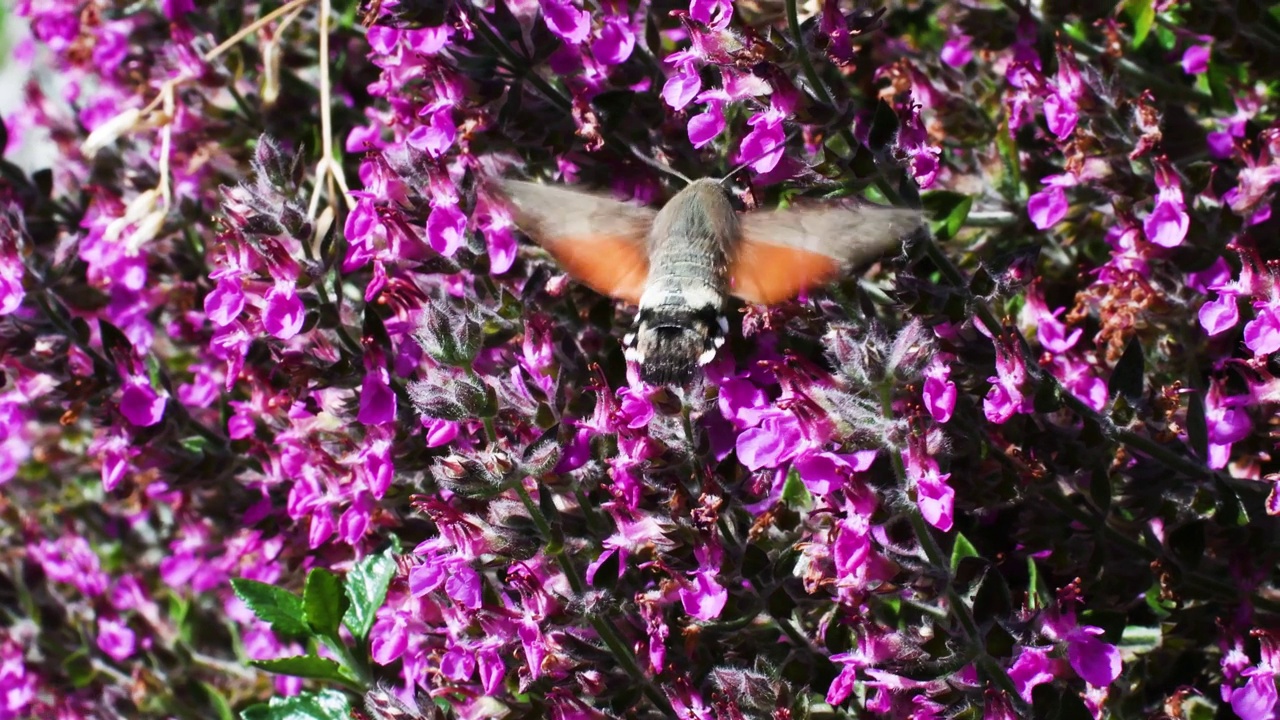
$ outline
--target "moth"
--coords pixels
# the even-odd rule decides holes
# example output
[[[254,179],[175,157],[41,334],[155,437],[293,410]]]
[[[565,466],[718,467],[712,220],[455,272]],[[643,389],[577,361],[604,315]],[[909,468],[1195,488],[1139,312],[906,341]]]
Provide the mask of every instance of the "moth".
[[[729,330],[724,311],[731,295],[750,303],[775,304],[828,281],[899,246],[921,224],[918,211],[849,200],[819,202],[781,210],[736,212],[727,189],[716,179],[693,180],[659,210],[565,187],[506,179],[496,182],[496,189],[509,200],[516,226],[551,254],[567,274],[596,291],[639,306],[632,330],[623,338],[627,359],[638,363],[642,380],[655,385],[684,384],[698,366],[711,362]]]

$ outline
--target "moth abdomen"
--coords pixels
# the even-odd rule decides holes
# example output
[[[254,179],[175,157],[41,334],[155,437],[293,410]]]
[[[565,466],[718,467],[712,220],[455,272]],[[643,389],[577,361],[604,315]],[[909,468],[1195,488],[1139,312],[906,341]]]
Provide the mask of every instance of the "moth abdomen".
[[[690,378],[697,367],[711,361],[724,341],[727,330],[727,322],[718,305],[703,305],[699,307],[665,304],[651,308],[641,308],[633,330],[624,340],[627,346],[626,357],[639,365],[641,378],[650,385],[682,384]]]

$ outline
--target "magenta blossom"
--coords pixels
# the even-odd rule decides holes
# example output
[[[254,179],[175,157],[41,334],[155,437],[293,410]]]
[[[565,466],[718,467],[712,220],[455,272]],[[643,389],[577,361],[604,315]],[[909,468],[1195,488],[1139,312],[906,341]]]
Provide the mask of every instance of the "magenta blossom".
[[[1076,185],[1078,181],[1071,173],[1045,176],[1041,179],[1044,189],[1029,196],[1027,204],[1028,213],[1036,229],[1045,230],[1060,222],[1066,215],[1069,207],[1065,189]]]
[[[949,379],[951,370],[948,359],[943,356],[938,356],[926,368],[924,372],[925,379],[922,395],[926,408],[932,417],[939,423],[946,423],[950,420],[955,409],[958,393],[955,383]]]
[[[1156,181],[1159,191],[1154,209],[1144,222],[1144,233],[1150,242],[1163,247],[1174,247],[1180,245],[1186,237],[1190,222],[1185,206],[1181,186],[1173,169],[1166,158],[1159,157],[1154,160],[1156,171]]]
[[[988,378],[992,385],[982,403],[987,420],[997,424],[1003,424],[1017,414],[1031,412],[1031,399],[1026,395],[1028,372],[1018,341],[1012,336],[1007,335],[995,340],[996,360],[996,375]]]

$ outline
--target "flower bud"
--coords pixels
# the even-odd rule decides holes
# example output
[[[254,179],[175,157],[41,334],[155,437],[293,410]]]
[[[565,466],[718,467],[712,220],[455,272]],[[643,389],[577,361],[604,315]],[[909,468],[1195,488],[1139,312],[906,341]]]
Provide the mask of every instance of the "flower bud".
[[[469,368],[479,348],[481,339],[481,330],[479,324],[467,316],[442,303],[432,303],[425,311],[414,337],[428,355],[440,363],[456,367]]]
[[[515,464],[508,453],[502,450],[496,449],[478,452],[478,461],[486,474],[491,478],[501,481],[515,468]]]
[[[849,325],[833,325],[822,339],[830,358],[845,377],[858,383],[878,385],[885,376],[885,348],[887,341],[880,333]]]
[[[559,461],[562,453],[559,442],[558,433],[559,425],[550,428],[525,448],[522,460],[522,469],[525,474],[531,477],[537,478],[551,471]]]
[[[502,491],[501,478],[493,478],[476,459],[454,454],[443,458],[438,458],[431,468],[431,474],[438,484],[455,494],[470,498],[482,498],[491,497]]]
[[[420,414],[427,417],[457,422],[471,418],[466,409],[452,396],[439,386],[429,381],[416,381],[409,384],[408,390],[411,401]]]

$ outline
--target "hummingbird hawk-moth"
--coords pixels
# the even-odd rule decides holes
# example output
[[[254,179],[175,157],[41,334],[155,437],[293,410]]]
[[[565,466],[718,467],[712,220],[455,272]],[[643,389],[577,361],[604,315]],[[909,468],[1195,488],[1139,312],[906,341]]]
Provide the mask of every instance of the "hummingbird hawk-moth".
[[[716,179],[702,179],[691,182],[659,210],[569,188],[512,180],[500,180],[496,187],[510,201],[515,226],[547,250],[570,276],[601,293],[639,306],[633,328],[624,338],[627,359],[638,363],[642,379],[652,384],[684,383],[697,367],[712,361],[729,328],[723,313],[729,294],[756,304],[776,304],[896,248],[920,223],[919,212],[844,199],[794,206],[784,210],[735,212],[729,193]]]

